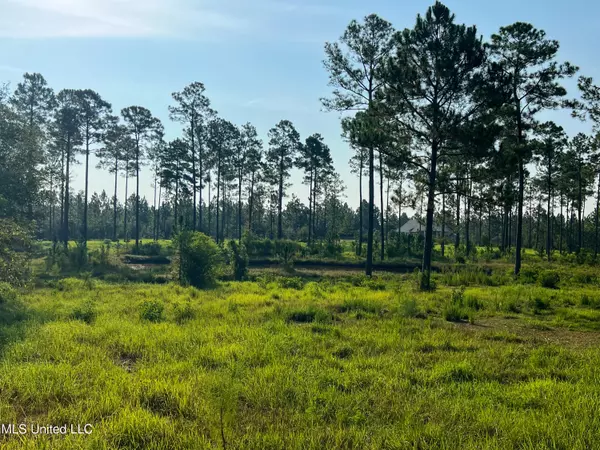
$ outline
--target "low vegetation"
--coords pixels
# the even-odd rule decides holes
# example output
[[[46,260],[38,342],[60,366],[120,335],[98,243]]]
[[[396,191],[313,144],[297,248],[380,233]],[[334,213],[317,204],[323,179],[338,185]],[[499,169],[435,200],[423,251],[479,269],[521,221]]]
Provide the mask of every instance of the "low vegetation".
[[[531,267],[531,278],[525,283],[504,277],[502,269],[485,276],[496,278],[494,283],[485,283],[468,268],[433,275],[437,290],[420,292],[413,273],[380,275],[371,279],[346,270],[330,275],[322,271],[297,270],[295,277],[279,269],[250,269],[245,282],[217,281],[209,291],[174,284],[114,283],[86,277],[49,280],[36,289],[23,291],[2,285],[0,308],[2,359],[0,366],[0,413],[5,423],[28,421],[47,423],[93,423],[94,431],[90,436],[45,436],[43,442],[55,449],[88,448],[284,448],[295,449],[466,448],[593,448],[600,437],[598,418],[600,366],[600,299],[596,269],[582,268],[572,271]],[[32,436],[2,435],[2,448],[36,447],[43,441]]]

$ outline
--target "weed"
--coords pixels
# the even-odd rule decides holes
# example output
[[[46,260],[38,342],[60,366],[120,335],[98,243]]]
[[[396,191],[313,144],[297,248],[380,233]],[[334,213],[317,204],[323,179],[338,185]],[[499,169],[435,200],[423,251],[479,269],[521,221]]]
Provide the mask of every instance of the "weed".
[[[146,320],[152,322],[160,322],[164,319],[163,315],[164,309],[164,305],[162,302],[155,300],[146,300],[141,305],[140,316],[142,320]]]
[[[72,318],[76,320],[80,320],[88,324],[92,324],[96,318],[97,314],[94,305],[92,301],[88,299],[80,306],[75,309],[72,314]]]
[[[553,289],[557,289],[560,281],[560,275],[555,271],[548,270],[541,273],[538,280],[540,285],[545,288]]]

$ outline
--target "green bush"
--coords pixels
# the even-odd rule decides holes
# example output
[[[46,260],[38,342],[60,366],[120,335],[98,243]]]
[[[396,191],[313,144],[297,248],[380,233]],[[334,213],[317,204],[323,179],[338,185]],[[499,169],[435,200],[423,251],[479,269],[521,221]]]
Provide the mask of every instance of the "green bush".
[[[142,303],[141,308],[140,316],[142,320],[146,320],[152,322],[159,322],[163,320],[164,307],[163,303],[155,300],[147,300]]]
[[[56,284],[56,288],[60,291],[73,291],[85,288],[85,282],[80,279],[72,277],[67,277],[69,278],[64,278],[59,280]]]
[[[78,320],[80,320],[88,324],[92,324],[96,317],[96,313],[93,302],[91,300],[87,300],[84,304],[78,307],[73,311],[72,318]]]
[[[549,300],[545,300],[539,297],[535,297],[528,302],[528,306],[529,306],[531,310],[533,310],[536,314],[543,310],[546,310],[550,308],[550,304]]]
[[[48,271],[57,273],[80,272],[89,268],[90,258],[87,247],[84,243],[77,242],[75,247],[65,247],[56,241],[54,241],[52,246],[48,252],[45,263]],[[106,263],[108,263],[108,254],[105,253]],[[95,253],[97,259],[99,257],[97,253]]]
[[[276,240],[275,243],[275,255],[280,261],[284,268],[292,268],[294,259],[301,249],[301,245],[297,242],[289,240]]]
[[[558,273],[550,270],[546,270],[539,275],[538,280],[539,284],[544,288],[557,289],[560,281],[560,277]]]
[[[21,226],[9,219],[0,219],[0,282],[4,282],[16,286],[21,286],[29,282],[31,277],[30,262],[32,255],[32,242],[29,230]]]
[[[137,249],[134,246],[132,253],[136,255],[145,256],[157,256],[161,255],[161,245],[157,242],[152,242],[148,243],[144,243],[139,245]]]
[[[104,244],[97,250],[90,252],[90,261],[93,266],[103,268],[109,266],[110,260],[111,243],[108,240],[108,244]]]
[[[462,308],[455,304],[449,303],[444,306],[442,313],[445,320],[453,322],[457,322],[469,319],[469,314]]]
[[[221,250],[212,238],[202,233],[194,231],[184,231],[175,238],[176,243],[177,255],[174,266],[180,284],[203,288],[214,284],[223,266],[223,256]]]
[[[9,284],[5,282],[0,282],[0,304],[15,301],[17,297],[17,293],[15,289]]]
[[[304,286],[304,281],[299,277],[281,277],[277,282],[278,285],[282,288],[293,289],[298,290],[302,290]]]
[[[535,267],[526,267],[521,270],[519,277],[521,282],[525,284],[531,284],[536,283],[540,274],[539,272],[539,268]]]
[[[331,314],[323,310],[312,307],[307,308],[309,309],[297,310],[289,311],[286,315],[286,322],[308,323],[313,322],[325,323],[331,321]]]
[[[269,239],[259,239],[252,235],[251,233],[245,232],[242,238],[242,244],[244,245],[249,256],[254,258],[274,256],[273,252],[274,248],[273,242]]]
[[[235,280],[240,281],[246,278],[248,274],[248,269],[249,261],[245,246],[239,244],[235,241],[231,240],[228,244],[229,251],[231,252],[231,263],[233,271],[233,275]]]

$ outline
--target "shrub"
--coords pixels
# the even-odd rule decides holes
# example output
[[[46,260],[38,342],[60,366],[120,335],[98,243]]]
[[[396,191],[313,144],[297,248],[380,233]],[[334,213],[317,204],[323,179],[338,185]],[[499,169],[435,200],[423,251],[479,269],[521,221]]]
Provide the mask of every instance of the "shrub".
[[[301,310],[297,310],[289,311],[286,315],[286,322],[308,323],[316,321],[322,323],[327,322],[331,320],[331,315],[325,311],[313,307],[309,307],[308,309]]]
[[[326,258],[338,258],[342,255],[343,251],[343,247],[332,237],[328,237],[327,241],[321,250],[321,255]]]
[[[558,283],[560,282],[560,278],[557,272],[548,270],[543,272],[539,276],[538,280],[541,286],[545,288],[556,289],[558,288]]]
[[[235,280],[240,281],[246,278],[248,273],[248,268],[249,262],[247,253],[244,244],[240,245],[234,240],[228,242],[228,247],[231,253],[231,263],[233,271],[233,275]]]
[[[87,247],[84,243],[76,242],[76,246],[73,248],[69,248],[67,251],[71,267],[72,268],[78,271],[85,269],[89,263],[89,259]]]
[[[535,267],[526,267],[521,270],[519,277],[521,282],[525,284],[534,283],[536,282],[539,276],[539,269]]]
[[[90,256],[88,253],[87,246],[82,243],[77,242],[75,247],[65,247],[56,241],[55,240],[46,258],[46,266],[48,271],[59,273],[57,274],[68,272],[80,272],[88,268],[90,260]],[[108,260],[108,255],[105,256]]]
[[[268,239],[259,239],[254,236],[251,233],[245,232],[242,238],[242,244],[244,245],[249,256],[254,258],[261,257],[265,257],[274,256],[274,245],[272,240]]]
[[[462,307],[464,303],[464,298],[465,288],[466,287],[462,286],[461,287],[457,289],[453,289],[452,293],[451,294],[451,303],[460,307]]]
[[[298,290],[302,290],[304,286],[304,281],[299,277],[283,277],[278,280],[277,284],[282,288],[293,289]]]
[[[27,283],[31,277],[31,273],[29,264],[32,256],[32,241],[30,235],[30,231],[22,227],[10,219],[0,219],[0,282],[4,282],[14,286],[21,286]]]
[[[301,247],[299,243],[289,240],[276,240],[275,243],[275,254],[278,258],[284,267],[289,269],[293,267],[293,261],[296,256],[300,251]]]
[[[84,304],[78,307],[73,311],[72,316],[73,319],[80,320],[88,324],[90,324],[95,320],[96,316],[96,312],[92,300],[87,300]]]
[[[137,255],[146,256],[159,256],[161,253],[161,245],[157,242],[152,242],[148,243],[140,244],[137,249],[135,247],[133,250],[133,254]]]
[[[9,284],[5,282],[0,282],[0,304],[15,301],[17,297],[17,293],[13,287]]]
[[[550,306],[550,302],[546,300],[544,300],[539,297],[536,297],[532,299],[531,298],[528,305],[536,314],[543,310],[547,310]]]
[[[469,315],[459,306],[455,304],[449,303],[444,306],[442,314],[445,320],[453,322],[457,322],[465,320],[469,318]]]
[[[510,299],[507,303],[503,309],[507,312],[514,313],[518,313],[517,314],[521,312],[521,307],[519,303],[514,299]]]
[[[108,266],[109,264],[111,245],[110,241],[108,241],[108,244],[104,244],[97,250],[90,252],[90,260],[93,266],[101,267],[103,268]]]
[[[187,321],[195,318],[196,314],[194,310],[189,302],[182,304],[176,304],[174,307],[174,318],[176,323],[181,324]]]
[[[155,300],[150,300],[142,302],[141,309],[140,315],[141,319],[146,320],[152,322],[159,322],[163,320],[164,305],[160,302]]]
[[[78,278],[70,277],[68,278],[64,278],[60,280],[56,283],[56,288],[61,291],[72,291],[84,288],[86,283]]]
[[[215,283],[218,275],[222,268],[223,259],[221,251],[213,239],[203,233],[192,231],[183,231],[176,238],[177,257],[174,264],[180,284],[185,285],[189,285],[200,288],[206,287]]]

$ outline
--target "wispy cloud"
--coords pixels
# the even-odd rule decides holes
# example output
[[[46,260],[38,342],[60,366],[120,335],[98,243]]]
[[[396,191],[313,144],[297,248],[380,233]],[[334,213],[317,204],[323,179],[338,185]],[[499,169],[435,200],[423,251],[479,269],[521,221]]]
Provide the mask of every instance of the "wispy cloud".
[[[209,34],[221,30],[229,32],[233,30],[242,30],[247,24],[245,20],[221,8],[214,9],[190,0],[4,0],[3,13],[0,19],[0,36],[23,38],[66,37],[130,37],[177,36]]]
[[[296,28],[303,29],[310,25],[313,32],[315,23],[301,19],[308,19],[326,24],[330,20],[354,14],[346,8],[297,0],[82,0],[1,0],[3,4],[0,19],[0,37],[24,38],[79,37],[168,37],[201,39],[240,35],[240,34],[258,36],[289,35]]]
[[[266,0],[262,2],[258,2],[258,6],[273,13],[279,13],[300,15],[307,16],[335,16],[346,15],[350,12],[345,8],[319,3],[311,3],[300,0]]]

